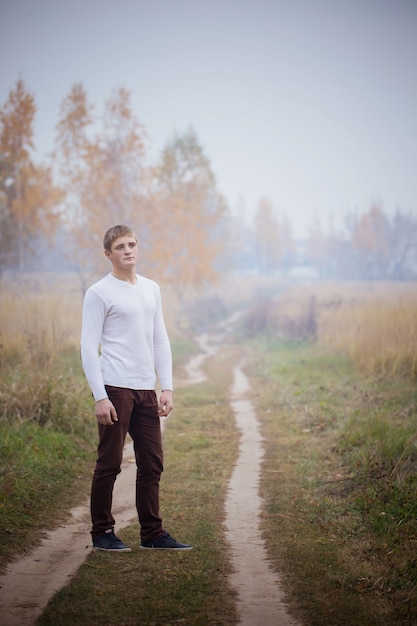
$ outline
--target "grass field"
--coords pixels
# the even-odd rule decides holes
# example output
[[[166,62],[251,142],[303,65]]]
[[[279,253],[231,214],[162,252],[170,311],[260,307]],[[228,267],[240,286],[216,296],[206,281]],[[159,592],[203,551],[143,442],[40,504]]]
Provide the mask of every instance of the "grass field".
[[[265,504],[263,522],[266,544],[277,569],[285,572],[284,585],[305,624],[324,625],[398,626],[417,623],[417,570],[414,556],[417,546],[417,440],[415,429],[417,414],[417,395],[414,383],[399,378],[388,383],[373,377],[364,378],[346,359],[322,351],[313,345],[272,346],[264,344],[251,350],[250,376],[260,391],[253,397],[262,424],[266,453],[261,489]]]
[[[234,594],[228,585],[229,561],[223,533],[223,504],[238,442],[228,401],[232,364],[243,355],[265,441],[265,457],[261,486],[263,499],[262,526],[273,567],[281,573],[294,612],[304,624],[330,626],[400,626],[417,623],[416,525],[417,443],[415,428],[417,415],[416,370],[416,285],[356,284],[291,285],[280,279],[233,278],[205,293],[176,297],[175,290],[163,290],[164,307],[174,349],[176,377],[193,350],[192,334],[201,330],[198,321],[213,322],[240,307],[247,310],[238,333],[207,366],[208,384],[177,390],[175,413],[165,432],[166,468],[162,483],[163,514],[170,532],[198,546],[193,553],[156,559],[137,550],[124,557],[120,568],[109,567],[108,555],[91,555],[72,582],[53,599],[40,624],[237,624]],[[87,496],[95,449],[95,424],[89,391],[80,368],[78,353],[81,297],[69,277],[49,284],[31,281],[24,297],[7,290],[1,299],[0,396],[0,432],[2,464],[0,472],[1,565],[36,543],[45,525],[58,524],[65,510]],[[123,530],[122,537],[134,545],[138,535],[137,525]]]
[[[417,283],[332,283],[324,282],[307,285],[285,285],[278,294],[258,299],[251,305],[246,328],[247,335],[266,334],[273,338],[289,338],[313,341],[336,353],[346,355],[362,372],[387,376],[398,374],[413,378],[417,378]]]
[[[161,483],[161,510],[165,525],[174,536],[193,545],[193,551],[179,554],[141,551],[139,547],[139,528],[136,524],[121,532],[120,536],[133,548],[131,553],[121,555],[92,553],[71,583],[51,601],[39,624],[119,625],[126,624],[166,625],[171,624],[237,624],[237,618],[233,591],[228,582],[230,567],[222,523],[227,484],[237,452],[237,436],[228,406],[227,393],[231,380],[231,358],[221,358],[222,368],[211,369],[210,383],[182,389],[177,395],[175,412],[168,421],[164,432],[165,468]]]

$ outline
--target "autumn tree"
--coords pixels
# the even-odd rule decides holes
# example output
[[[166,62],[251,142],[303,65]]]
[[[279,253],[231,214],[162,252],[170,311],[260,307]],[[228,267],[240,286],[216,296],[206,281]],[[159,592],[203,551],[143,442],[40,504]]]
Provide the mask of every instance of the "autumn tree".
[[[352,262],[351,242],[342,232],[338,232],[334,226],[333,219],[329,219],[327,231],[324,229],[320,219],[316,217],[310,227],[307,245],[307,256],[312,266],[317,270],[320,277],[345,277],[355,273]]]
[[[392,278],[401,280],[406,278],[412,274],[412,266],[416,267],[417,253],[417,218],[410,213],[406,213],[397,208],[392,220],[389,234],[391,258],[391,274]]]
[[[19,79],[0,112],[0,266],[13,265],[22,271],[29,265],[29,253],[33,253],[31,242],[35,236],[40,234],[45,237],[52,237],[57,225],[58,217],[56,209],[63,193],[54,185],[51,168],[46,165],[36,165],[33,159],[34,143],[34,123],[36,108],[34,97],[27,89],[22,79]]]
[[[221,219],[225,212],[225,203],[218,191],[209,160],[199,142],[195,132],[191,129],[166,144],[159,162],[153,172],[153,185],[148,224],[143,226],[148,229],[149,239],[142,242],[146,249],[145,257],[152,268],[157,269],[158,275],[177,286],[192,285],[198,287],[216,276],[215,262],[223,245],[220,228]]]
[[[310,263],[318,272],[320,276],[325,276],[328,264],[327,235],[324,231],[320,220],[317,216],[309,228],[309,233],[307,251],[307,255]]]
[[[87,156],[91,148],[88,133],[93,121],[93,107],[88,101],[87,93],[81,83],[76,83],[72,87],[68,95],[62,100],[59,113],[59,120],[56,126],[56,146],[54,154],[59,175],[64,184],[67,191],[64,205],[63,218],[69,225],[79,222],[83,223],[84,215],[81,200],[82,191],[87,176],[86,167]]]
[[[280,220],[280,238],[282,247],[281,264],[283,270],[286,271],[290,269],[293,265],[295,261],[296,253],[296,248],[293,233],[292,223],[288,216],[284,215]]]
[[[225,238],[227,245],[223,251],[221,257],[224,269],[245,270],[253,269],[254,265],[253,236],[251,220],[244,199],[240,196],[236,204],[231,212],[225,216],[224,223]]]
[[[290,221],[285,217],[280,218],[275,210],[271,201],[266,198],[261,198],[258,204],[256,212],[253,219],[254,244],[258,267],[260,272],[265,274],[269,274],[278,269],[282,269],[289,264],[291,255],[293,254],[294,246]]]
[[[103,120],[103,131],[97,135],[95,142],[91,144],[86,161],[89,177],[89,183],[83,194],[84,208],[87,214],[101,228],[103,222],[112,224],[115,220],[124,223],[136,222],[138,214],[146,196],[145,148],[146,132],[133,113],[130,101],[130,93],[123,88],[113,92],[105,104]]]
[[[72,258],[76,261],[83,291],[92,277],[106,268],[102,247],[102,237],[106,229],[116,223],[127,223],[135,227],[144,203],[146,177],[144,163],[146,133],[133,113],[130,101],[130,93],[124,89],[115,90],[105,103],[104,112],[101,118],[93,118],[93,108],[88,101],[87,93],[81,84],[75,84],[66,98],[62,102],[57,130],[57,148],[56,153],[60,163],[60,172],[70,193],[65,211],[67,225],[71,243],[70,247]]]
[[[361,269],[361,275],[366,278],[375,279],[384,278],[387,274],[390,259],[389,242],[389,223],[383,211],[378,205],[374,204],[367,212],[360,217],[354,227],[352,235],[352,247],[357,253],[359,262]]]

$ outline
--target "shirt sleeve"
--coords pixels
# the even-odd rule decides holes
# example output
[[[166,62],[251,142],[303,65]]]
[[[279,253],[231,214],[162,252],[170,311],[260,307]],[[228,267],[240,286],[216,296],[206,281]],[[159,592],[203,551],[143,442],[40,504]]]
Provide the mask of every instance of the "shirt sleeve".
[[[106,316],[105,305],[103,301],[94,291],[88,290],[85,296],[83,306],[81,338],[81,360],[85,375],[95,400],[95,402],[108,397],[104,384],[101,368],[99,351],[104,321]]]
[[[161,386],[162,390],[173,390],[172,369],[172,354],[171,347],[163,316],[161,297],[159,287],[158,290],[157,304],[154,322],[154,357],[155,367]]]

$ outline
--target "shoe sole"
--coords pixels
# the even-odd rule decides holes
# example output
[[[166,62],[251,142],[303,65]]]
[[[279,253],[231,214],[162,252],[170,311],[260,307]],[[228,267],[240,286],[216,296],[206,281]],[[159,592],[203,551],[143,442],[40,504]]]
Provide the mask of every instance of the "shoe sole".
[[[184,551],[188,551],[193,549],[192,546],[188,547],[167,547],[147,546],[142,546],[141,544],[140,549],[151,550],[165,550]]]
[[[130,552],[132,551],[131,548],[126,547],[126,548],[113,549],[109,548],[104,548],[96,546],[93,546],[93,551],[97,551],[112,552],[117,552],[115,553],[122,552]]]

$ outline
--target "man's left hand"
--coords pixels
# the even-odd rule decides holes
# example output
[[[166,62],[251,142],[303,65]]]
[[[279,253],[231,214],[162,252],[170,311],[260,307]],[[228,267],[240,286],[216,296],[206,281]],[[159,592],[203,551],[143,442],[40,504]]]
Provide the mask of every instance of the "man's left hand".
[[[163,417],[167,417],[173,409],[173,394],[171,390],[164,390],[161,394],[158,409],[159,416]]]

